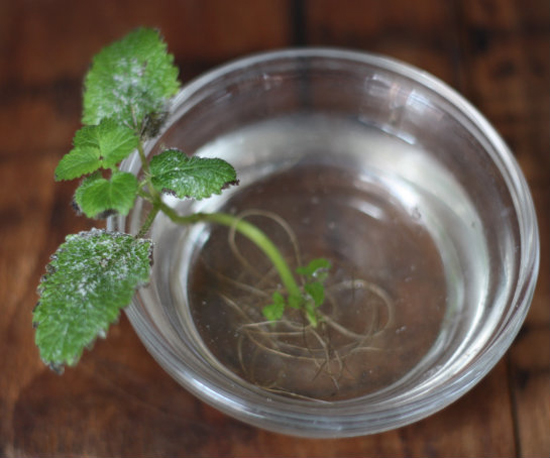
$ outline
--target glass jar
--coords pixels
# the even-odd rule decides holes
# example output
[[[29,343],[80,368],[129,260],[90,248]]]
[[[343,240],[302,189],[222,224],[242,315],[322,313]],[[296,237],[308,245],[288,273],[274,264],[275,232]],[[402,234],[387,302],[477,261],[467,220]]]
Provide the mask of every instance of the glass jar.
[[[201,224],[184,228],[159,215],[149,234],[156,244],[151,284],[138,292],[126,312],[140,338],[160,365],[190,392],[219,410],[258,427],[287,434],[311,437],[341,437],[375,433],[412,423],[447,406],[477,383],[499,360],[511,344],[524,319],[532,297],[538,271],[539,245],[534,207],[526,182],[508,147],[480,113],[451,88],[423,71],[384,57],[336,49],[300,49],[259,54],[227,64],[187,84],[173,100],[167,124],[160,137],[145,145],[149,157],[167,147],[182,149],[186,154],[227,159],[237,169],[240,185],[210,199],[197,202],[166,197],[166,201],[180,213],[225,211],[259,226],[277,245],[293,269],[321,256],[331,262],[319,327],[314,328],[298,316],[291,316],[282,323],[266,323],[260,311],[282,287],[265,256],[229,227]],[[111,218],[108,228],[136,233],[147,211],[147,203],[139,202],[127,218]],[[127,159],[123,169],[140,174],[139,156]]]

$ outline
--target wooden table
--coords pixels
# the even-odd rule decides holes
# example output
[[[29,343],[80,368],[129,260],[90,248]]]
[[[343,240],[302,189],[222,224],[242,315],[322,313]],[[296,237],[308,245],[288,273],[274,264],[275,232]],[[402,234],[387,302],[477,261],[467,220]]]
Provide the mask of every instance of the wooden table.
[[[549,286],[550,172],[550,6],[547,0],[372,0],[366,1],[296,0],[98,0],[83,2],[72,0],[4,0],[0,2],[0,382],[0,456],[431,456],[495,456],[548,457],[550,453],[550,290]],[[88,222],[74,215],[69,207],[75,183],[54,184],[53,171],[60,157],[69,149],[73,132],[79,127],[81,82],[92,53],[138,25],[160,26],[186,79],[229,59],[257,51],[299,45],[324,45],[350,47],[389,55],[426,69],[463,93],[489,118],[513,149],[530,185],[538,212],[542,244],[541,274],[532,307],[522,330],[509,352],[484,380],[460,400],[434,416],[407,427],[377,435],[339,440],[306,440],[269,433],[235,421],[194,398],[172,380],[148,355],[125,317],[83,359],[80,365],[59,377],[43,366],[34,345],[30,313],[37,299],[35,290],[47,259],[66,235],[88,227]]]

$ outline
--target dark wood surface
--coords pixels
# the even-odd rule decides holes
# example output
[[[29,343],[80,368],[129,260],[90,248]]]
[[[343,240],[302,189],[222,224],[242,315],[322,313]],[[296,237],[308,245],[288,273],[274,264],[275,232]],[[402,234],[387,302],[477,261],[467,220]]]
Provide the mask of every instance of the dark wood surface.
[[[449,456],[550,457],[550,289],[549,285],[550,195],[550,5],[548,0],[341,0],[179,0],[97,0],[84,2],[72,0],[0,0],[0,297],[0,456],[320,456]],[[92,352],[87,352],[80,365],[58,377],[43,366],[34,345],[30,313],[37,299],[35,290],[47,259],[67,234],[87,227],[88,222],[73,215],[69,205],[75,183],[55,184],[52,177],[56,163],[67,150],[79,124],[81,80],[91,57],[99,48],[139,25],[159,26],[169,43],[185,80],[229,59],[257,51],[292,46],[317,45],[341,46],[387,54],[428,70],[464,94],[488,117],[513,149],[530,184],[537,209],[541,233],[542,251],[540,278],[531,309],[521,333],[502,361],[468,394],[438,414],[410,426],[378,435],[338,440],[305,440],[261,431],[227,417],[194,398],[174,382],[149,356],[124,316]]]

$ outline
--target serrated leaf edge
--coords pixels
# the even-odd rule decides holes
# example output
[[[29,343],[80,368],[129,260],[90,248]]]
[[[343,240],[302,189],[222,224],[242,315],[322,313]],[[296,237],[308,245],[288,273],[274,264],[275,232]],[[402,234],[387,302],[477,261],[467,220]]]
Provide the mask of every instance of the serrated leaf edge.
[[[114,237],[126,237],[130,235],[128,234],[116,231],[109,231],[102,229],[93,228],[87,231],[81,231],[77,233],[66,236],[65,242],[59,246],[55,253],[50,256],[50,262],[46,267],[46,272],[41,278],[37,290],[39,297],[42,293],[46,279],[57,271],[52,265],[52,261],[54,261],[64,249],[64,245],[72,239],[70,238],[81,237],[85,238],[87,237],[100,236],[104,233]],[[46,360],[41,356],[42,362],[53,371],[60,375],[63,373],[66,366],[72,367],[78,363],[85,349],[90,350],[93,348],[98,338],[105,338],[110,327],[118,322],[120,315],[120,311],[131,304],[127,304],[118,308],[117,316],[108,324],[108,328],[98,332],[96,336],[69,360],[58,362]],[[134,237],[136,242],[147,242],[149,245],[148,253],[149,265],[153,267],[153,258],[154,243],[151,239],[138,238]],[[135,291],[143,287],[147,286],[150,280],[143,282],[138,282],[135,287]],[[33,316],[32,327],[36,330],[40,327],[40,323]],[[33,314],[40,305],[40,299],[35,305],[33,309]]]

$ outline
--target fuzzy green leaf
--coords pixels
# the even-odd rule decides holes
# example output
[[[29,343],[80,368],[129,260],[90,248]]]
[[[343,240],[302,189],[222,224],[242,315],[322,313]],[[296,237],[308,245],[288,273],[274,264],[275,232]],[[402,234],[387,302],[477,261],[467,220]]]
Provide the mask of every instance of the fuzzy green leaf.
[[[101,230],[94,229],[77,235],[70,235],[54,254],[38,289],[40,300],[33,313],[33,323],[36,328],[35,340],[43,360],[54,369],[62,369],[64,364],[73,365],[78,361],[85,347],[90,347],[98,336],[104,336],[110,324],[116,321],[119,315],[119,310],[129,304],[136,289],[148,282],[149,277],[152,242],[148,240],[137,239],[127,234],[111,233]]]
[[[315,307],[319,307],[323,304],[325,297],[325,292],[323,284],[319,282],[312,282],[304,285],[304,289],[309,296],[310,296],[314,303]]]
[[[311,261],[307,266],[299,267],[296,269],[296,273],[304,276],[310,279],[315,279],[322,282],[327,279],[328,273],[327,271],[331,268],[331,262],[324,258],[318,258]]]
[[[91,68],[86,76],[83,106],[83,124],[98,124],[103,118],[113,117],[120,123],[128,126],[141,135],[144,130],[148,130],[146,125],[149,118],[156,120],[166,109],[167,100],[177,92],[179,85],[177,80],[178,70],[173,63],[173,56],[167,53],[166,45],[156,30],[145,28],[141,28],[132,32],[120,40],[106,47],[94,57]],[[157,132],[149,132],[152,137]]]
[[[267,306],[263,307],[262,312],[265,318],[270,321],[274,321],[278,320],[283,317],[285,306],[285,301],[283,296],[278,292],[274,292],[272,298],[273,302]]]
[[[198,200],[209,197],[214,194],[218,194],[229,185],[237,183],[235,168],[222,159],[212,158],[188,157],[179,150],[167,150],[152,158],[150,163],[151,181],[154,187],[161,192],[169,192],[174,194],[179,198],[193,198]]]
[[[76,132],[73,142],[74,148],[62,158],[55,172],[56,180],[67,180],[77,178],[83,175],[91,173],[101,168],[113,168],[137,148],[140,139],[130,128],[120,125],[114,120],[110,118],[105,118],[97,125],[83,127]]]
[[[59,163],[55,171],[55,181],[74,179],[93,172],[99,169],[102,164],[97,150],[90,148],[73,148],[69,153],[64,156]]]
[[[127,215],[133,205],[138,192],[139,186],[138,180],[133,174],[126,172],[117,172],[113,173],[110,180],[103,178],[99,171],[85,179],[77,189],[75,193],[75,202],[81,211],[90,218],[100,218],[114,212],[123,215]]]

